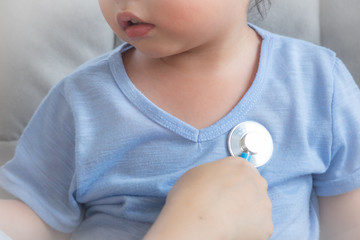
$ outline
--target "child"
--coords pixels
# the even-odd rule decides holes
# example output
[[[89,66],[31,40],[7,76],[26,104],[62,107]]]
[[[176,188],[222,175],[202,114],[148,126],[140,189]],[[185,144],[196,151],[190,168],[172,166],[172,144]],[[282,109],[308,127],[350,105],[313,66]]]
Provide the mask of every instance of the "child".
[[[238,123],[249,120],[260,122],[270,131],[274,142],[274,152],[270,161],[257,169],[269,184],[268,194],[273,205],[274,239],[319,239],[319,217],[323,231],[322,236],[334,236],[338,239],[354,239],[359,236],[360,193],[360,147],[360,93],[352,78],[342,63],[331,51],[305,42],[275,35],[246,23],[249,0],[198,1],[188,0],[171,1],[165,0],[141,1],[99,0],[102,10],[107,21],[117,35],[129,43],[84,65],[53,88],[32,119],[20,140],[14,159],[1,170],[0,183],[31,207],[48,225],[61,232],[73,232],[73,239],[86,239],[107,234],[107,238],[140,239],[158,215],[172,186],[188,170],[196,166],[226,158],[229,154],[226,145],[228,134]]]

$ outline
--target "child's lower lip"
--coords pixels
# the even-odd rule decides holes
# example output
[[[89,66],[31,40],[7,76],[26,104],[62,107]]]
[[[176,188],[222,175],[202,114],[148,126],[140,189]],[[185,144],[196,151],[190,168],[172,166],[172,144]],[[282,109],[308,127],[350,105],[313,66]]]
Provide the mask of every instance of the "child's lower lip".
[[[141,24],[128,26],[125,30],[126,35],[130,38],[133,39],[143,37],[147,35],[154,27],[154,25],[153,24],[143,23]]]

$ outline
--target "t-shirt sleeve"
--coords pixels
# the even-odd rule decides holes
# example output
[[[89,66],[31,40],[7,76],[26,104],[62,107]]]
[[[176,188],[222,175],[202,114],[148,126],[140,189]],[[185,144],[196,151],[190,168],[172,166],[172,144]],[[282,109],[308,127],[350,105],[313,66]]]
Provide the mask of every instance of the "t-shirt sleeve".
[[[333,85],[332,116],[332,135],[331,160],[325,173],[314,176],[314,185],[319,196],[332,196],[337,195],[354,190],[360,187],[360,92],[358,87],[350,74],[342,62],[336,58],[333,75]]]
[[[30,207],[50,226],[59,231],[68,233],[73,232],[80,222],[82,218],[82,207],[76,200],[75,154],[75,142],[74,119],[72,111],[65,98],[58,86],[53,88],[35,113],[19,140],[15,153],[14,158],[6,164],[0,170],[0,186],[24,202]]]

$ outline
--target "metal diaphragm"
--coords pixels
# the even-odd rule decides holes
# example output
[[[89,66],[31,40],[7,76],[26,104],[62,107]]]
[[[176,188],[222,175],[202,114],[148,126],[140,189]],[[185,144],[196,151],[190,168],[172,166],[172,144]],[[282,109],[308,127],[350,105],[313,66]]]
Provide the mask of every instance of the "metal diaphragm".
[[[262,125],[256,122],[252,121],[247,121],[239,124],[233,128],[229,135],[228,140],[228,147],[229,151],[232,156],[239,156],[243,153],[251,154],[251,158],[250,162],[254,167],[259,167],[267,163],[270,159],[272,155],[273,151],[273,141],[271,136],[267,129]]]

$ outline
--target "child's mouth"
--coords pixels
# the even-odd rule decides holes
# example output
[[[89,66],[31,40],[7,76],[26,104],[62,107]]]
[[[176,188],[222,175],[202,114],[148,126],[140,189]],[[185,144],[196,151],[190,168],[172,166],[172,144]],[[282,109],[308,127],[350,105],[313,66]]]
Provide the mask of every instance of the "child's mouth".
[[[117,16],[117,20],[119,25],[130,39],[138,38],[146,36],[154,27],[154,25],[149,23],[147,23],[137,17],[131,13],[127,12],[123,13],[121,13]]]
[[[143,23],[137,20],[129,20],[128,22],[128,26],[138,25],[143,24]]]

